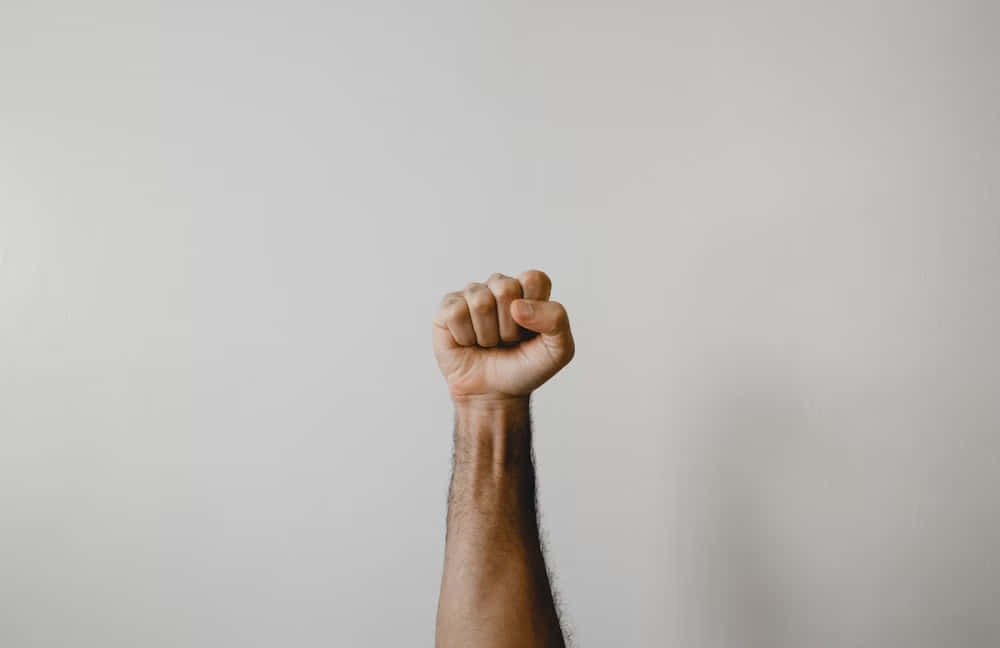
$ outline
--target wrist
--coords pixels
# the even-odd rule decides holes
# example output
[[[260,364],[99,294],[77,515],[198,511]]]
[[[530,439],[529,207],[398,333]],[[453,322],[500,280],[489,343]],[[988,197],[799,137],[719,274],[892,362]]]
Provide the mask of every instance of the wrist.
[[[491,417],[527,412],[530,401],[530,393],[523,395],[495,394],[475,394],[453,395],[452,399],[457,413],[473,416],[481,415]]]
[[[456,461],[460,463],[471,463],[506,470],[530,460],[531,442],[529,395],[513,397],[483,397],[455,399],[455,431]]]

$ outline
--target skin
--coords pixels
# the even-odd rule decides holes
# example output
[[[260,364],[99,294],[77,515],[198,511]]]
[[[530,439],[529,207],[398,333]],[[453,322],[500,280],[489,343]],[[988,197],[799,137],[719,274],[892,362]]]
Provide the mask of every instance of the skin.
[[[445,557],[437,617],[436,644],[438,648],[564,647],[564,640],[542,552],[537,520],[529,406],[530,394],[572,360],[575,348],[566,311],[560,303],[549,300],[552,281],[540,270],[528,270],[515,278],[496,273],[483,283],[470,283],[462,290],[446,294],[432,323],[434,352],[455,406],[455,456],[449,496]]]

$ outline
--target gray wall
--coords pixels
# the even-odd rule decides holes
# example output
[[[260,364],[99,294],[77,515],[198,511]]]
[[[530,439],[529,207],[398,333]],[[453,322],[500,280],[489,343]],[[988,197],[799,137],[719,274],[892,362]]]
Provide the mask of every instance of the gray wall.
[[[428,646],[432,643],[450,456],[451,408],[430,351],[430,320],[441,294],[493,273],[544,268],[571,315],[579,346],[574,363],[534,397],[541,509],[565,617],[580,646],[789,647],[988,647],[1000,644],[1000,262],[998,8],[993,2],[675,2],[566,4],[551,2],[8,2],[0,11],[0,646],[46,646]]]

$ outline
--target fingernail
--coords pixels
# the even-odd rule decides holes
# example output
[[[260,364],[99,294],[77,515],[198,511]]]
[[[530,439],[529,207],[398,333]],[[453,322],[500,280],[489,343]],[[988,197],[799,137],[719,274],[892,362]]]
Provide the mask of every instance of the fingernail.
[[[525,319],[529,318],[533,316],[533,306],[529,303],[523,300],[516,302],[515,307],[517,311],[518,316]]]

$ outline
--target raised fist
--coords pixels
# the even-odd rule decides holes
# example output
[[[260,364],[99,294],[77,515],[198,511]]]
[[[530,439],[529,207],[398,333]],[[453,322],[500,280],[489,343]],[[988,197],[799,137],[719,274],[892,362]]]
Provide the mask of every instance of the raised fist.
[[[492,400],[526,397],[572,360],[575,348],[566,311],[560,303],[549,300],[551,282],[545,272],[530,270],[520,274],[517,279],[496,273],[484,283],[469,283],[464,290],[446,294],[433,321],[433,346],[438,363],[455,401]]]

